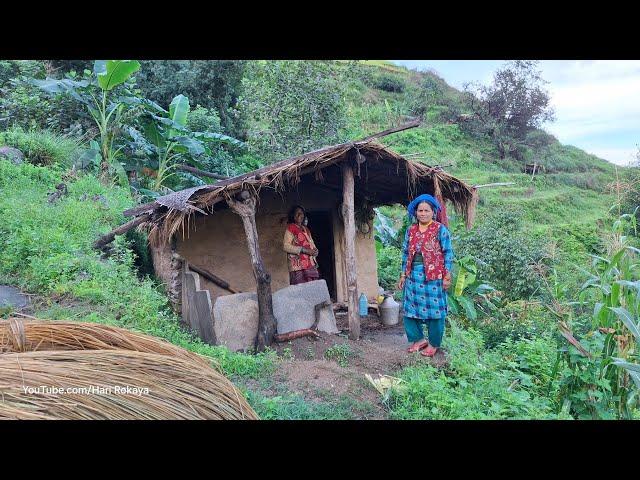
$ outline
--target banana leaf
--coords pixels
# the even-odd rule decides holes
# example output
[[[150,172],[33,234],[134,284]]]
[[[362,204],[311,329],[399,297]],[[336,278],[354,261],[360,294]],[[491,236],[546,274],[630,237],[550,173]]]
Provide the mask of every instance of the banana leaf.
[[[109,91],[123,83],[134,73],[140,68],[140,63],[135,60],[107,60],[104,69],[96,73],[100,87],[104,90]],[[98,65],[98,60],[94,66],[94,69],[97,63]],[[100,63],[100,68],[102,68]]]

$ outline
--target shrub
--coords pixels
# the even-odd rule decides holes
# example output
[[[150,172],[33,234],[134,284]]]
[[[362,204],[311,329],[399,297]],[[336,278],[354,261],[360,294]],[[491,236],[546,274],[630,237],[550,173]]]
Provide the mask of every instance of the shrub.
[[[389,291],[393,291],[400,275],[402,259],[401,250],[392,246],[383,247],[381,243],[376,240],[376,253],[378,265],[378,278],[381,287]]]
[[[523,231],[523,212],[516,209],[505,208],[493,212],[471,231],[461,236],[458,245],[458,256],[470,255],[478,260],[479,266],[479,274],[488,280],[504,293],[507,298],[514,299],[528,298],[535,294],[539,294],[542,286],[540,267],[544,265],[544,251],[541,245]]]
[[[530,341],[509,342],[500,350],[485,350],[481,334],[473,329],[463,330],[451,321],[450,333],[445,336],[443,346],[448,352],[450,363],[446,370],[440,370],[428,364],[421,364],[404,369],[399,375],[405,382],[405,388],[393,390],[388,403],[391,419],[534,419],[558,418],[554,411],[557,405],[553,397],[546,395],[545,387],[549,385],[555,357],[555,342],[547,337]]]
[[[381,73],[373,76],[372,81],[373,86],[378,89],[389,92],[395,92],[400,93],[404,91],[406,87],[405,81],[400,77],[396,75],[389,73]]]
[[[19,127],[14,127],[4,132],[0,132],[0,145],[7,145],[18,149],[22,151],[29,162],[36,165],[49,165],[58,164],[70,167],[73,163],[80,153],[81,149],[78,141],[72,138],[68,138],[48,130],[36,130],[26,131]]]

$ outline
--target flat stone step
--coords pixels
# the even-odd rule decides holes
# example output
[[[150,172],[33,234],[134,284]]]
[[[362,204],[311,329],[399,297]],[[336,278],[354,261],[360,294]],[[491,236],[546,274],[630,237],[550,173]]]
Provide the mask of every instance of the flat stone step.
[[[21,293],[19,289],[10,286],[0,285],[0,307],[10,305],[16,308],[21,308],[26,306],[30,303],[28,297]]]

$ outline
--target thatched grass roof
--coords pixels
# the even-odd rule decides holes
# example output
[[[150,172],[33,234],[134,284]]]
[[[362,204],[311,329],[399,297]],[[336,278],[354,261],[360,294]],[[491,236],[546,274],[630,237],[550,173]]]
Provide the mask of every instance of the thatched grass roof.
[[[477,198],[474,188],[437,167],[432,167],[409,160],[387,148],[372,137],[361,141],[349,142],[324,148],[286,159],[263,168],[209,185],[191,188],[158,198],[153,202],[125,211],[125,216],[138,217],[143,215],[149,218],[140,226],[148,231],[151,244],[155,246],[167,243],[175,233],[181,230],[184,234],[192,215],[213,212],[214,208],[226,207],[225,199],[233,196],[243,190],[259,193],[266,188],[281,192],[302,182],[311,182],[337,192],[342,192],[342,177],[340,164],[349,163],[355,167],[355,180],[356,202],[364,200],[371,206],[399,204],[407,205],[418,193],[429,193],[439,195],[451,202],[457,212],[464,216],[469,228],[473,220]]]

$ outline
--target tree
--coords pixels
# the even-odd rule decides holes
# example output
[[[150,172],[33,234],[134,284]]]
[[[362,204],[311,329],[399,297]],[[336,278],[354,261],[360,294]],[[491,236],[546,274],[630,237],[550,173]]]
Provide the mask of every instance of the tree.
[[[133,110],[136,104],[140,104],[140,100],[132,95],[133,81],[131,76],[141,67],[137,60],[95,60],[93,71],[84,70],[84,75],[80,80],[76,80],[76,74],[71,74],[66,78],[60,80],[48,77],[44,80],[31,79],[30,83],[40,88],[51,95],[67,94],[85,106],[98,129],[100,138],[99,148],[101,177],[105,181],[112,173],[117,173],[123,186],[127,184],[126,174],[117,158],[120,149],[115,147],[115,141],[119,134],[125,115]]]
[[[337,63],[328,61],[260,61],[251,63],[243,82],[244,97],[240,101],[241,109],[251,122],[247,131],[250,148],[268,161],[297,154],[341,141],[340,130],[346,123],[346,112],[344,100],[346,84],[343,71]]]
[[[465,88],[469,94],[470,105],[475,118],[468,128],[488,134],[494,141],[502,158],[513,152],[526,140],[527,134],[539,127],[545,122],[554,120],[554,112],[550,104],[550,96],[543,86],[547,83],[543,80],[536,61],[525,61],[520,60],[510,62],[494,73],[493,84],[487,86],[476,84],[468,84]]]
[[[142,91],[143,96],[161,105],[168,105],[176,95],[183,94],[188,97],[193,105],[200,105],[208,109],[215,109],[219,116],[224,132],[238,138],[244,138],[244,131],[243,120],[237,109],[237,104],[246,62],[242,60],[147,60],[141,62],[142,67],[136,78],[138,86]]]

